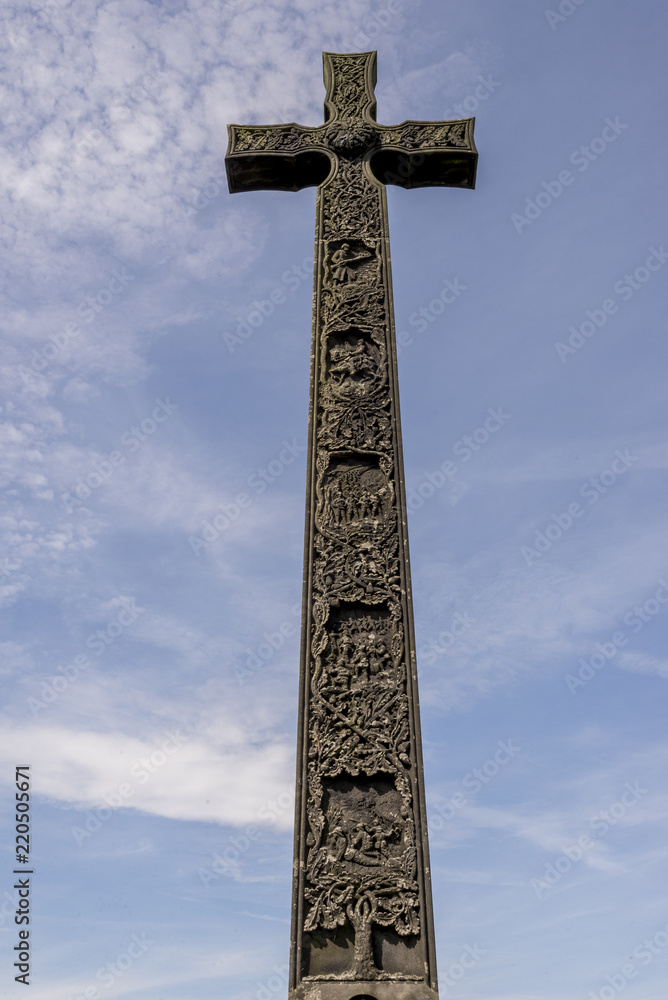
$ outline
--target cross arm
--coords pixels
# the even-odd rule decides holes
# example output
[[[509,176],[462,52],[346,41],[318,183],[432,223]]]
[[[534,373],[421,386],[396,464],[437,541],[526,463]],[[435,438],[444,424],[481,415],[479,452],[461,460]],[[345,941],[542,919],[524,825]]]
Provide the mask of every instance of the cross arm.
[[[478,156],[473,137],[475,118],[447,122],[419,121],[409,120],[392,127],[376,125],[379,147],[370,156],[370,166],[376,178],[386,184],[392,183],[407,188],[427,186],[450,186],[474,189]]]
[[[296,191],[308,186],[318,185],[327,177],[332,165],[331,157],[325,152],[325,127],[305,127],[292,122],[282,125],[268,125],[252,126],[228,125],[229,144],[225,161],[230,193],[268,189]]]

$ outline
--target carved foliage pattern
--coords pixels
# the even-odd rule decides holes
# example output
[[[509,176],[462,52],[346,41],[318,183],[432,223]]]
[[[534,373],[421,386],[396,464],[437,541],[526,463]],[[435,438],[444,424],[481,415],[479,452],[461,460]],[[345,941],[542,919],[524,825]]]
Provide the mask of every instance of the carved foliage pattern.
[[[389,331],[391,325],[386,225],[382,188],[366,171],[374,150],[392,146],[410,152],[472,148],[468,122],[418,123],[387,127],[374,122],[375,102],[366,76],[371,54],[331,55],[325,125],[313,129],[294,124],[231,128],[230,151],[252,165],[258,152],[290,156],[309,150],[326,150],[334,166],[326,182],[319,184],[317,236],[319,271],[315,302],[315,404],[313,414],[315,442],[311,550],[307,554],[311,575],[311,630],[307,664],[308,700],[306,813],[308,822],[305,867],[294,874],[305,903],[303,933],[321,937],[343,928],[346,943],[353,933],[353,966],[344,972],[314,974],[313,979],[420,979],[424,976],[388,972],[376,964],[372,931],[377,926],[402,937],[422,934],[413,788],[417,779],[411,754],[405,608],[401,571],[404,558],[399,527]],[[298,974],[306,973],[307,959]]]
[[[325,126],[318,129],[310,129],[294,124],[286,125],[256,126],[234,126],[234,142],[231,152],[237,153],[248,152],[283,152],[290,153],[309,149],[315,146],[322,147],[326,144]]]
[[[337,173],[323,193],[324,203],[323,223],[325,239],[341,236],[355,236],[380,238],[381,222],[381,199],[380,190],[370,182],[363,170],[360,162],[341,159]]]
[[[336,109],[337,117],[344,120],[349,120],[361,118],[369,102],[369,96],[366,89],[365,70],[367,60],[364,55],[356,56],[334,54],[332,58],[333,78],[333,87],[330,99]]]
[[[420,933],[419,906],[412,790],[405,634],[401,596],[400,551],[389,361],[389,315],[380,188],[368,180],[360,160],[341,158],[335,176],[320,189],[321,256],[316,335],[320,344],[317,383],[315,485],[308,753],[306,900],[305,932],[331,932],[347,924],[354,932],[353,966],[338,978],[372,979],[393,977],[376,966],[372,944],[372,927],[386,927],[402,936]]]
[[[379,131],[380,142],[384,145],[392,145],[407,149],[424,149],[434,147],[440,149],[452,147],[470,149],[471,145],[467,135],[467,121],[440,124],[422,123],[408,123],[394,128],[382,127]]]
[[[349,152],[361,156],[378,145],[399,147],[408,150],[435,148],[472,148],[467,133],[467,121],[441,124],[421,123],[408,123],[395,127],[391,127],[337,118],[335,122],[316,128],[307,128],[292,123],[280,125],[262,126],[234,126],[234,143],[231,152],[299,152],[314,148],[331,148],[341,156]]]

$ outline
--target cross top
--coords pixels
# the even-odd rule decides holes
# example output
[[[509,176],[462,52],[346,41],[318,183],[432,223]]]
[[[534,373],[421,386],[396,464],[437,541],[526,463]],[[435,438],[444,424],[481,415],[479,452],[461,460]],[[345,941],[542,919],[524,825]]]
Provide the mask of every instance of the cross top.
[[[357,119],[363,119],[376,122],[376,103],[374,91],[377,77],[375,52],[369,53],[349,54],[323,53],[323,70],[326,89],[325,108],[325,121],[338,120],[351,123]]]
[[[317,127],[301,126],[294,122],[281,125],[228,126],[229,142],[226,163],[230,192],[266,189],[295,190],[321,184],[332,177],[339,160],[346,160],[368,165],[371,175],[382,183],[393,183],[404,187],[437,186],[474,187],[477,158],[473,137],[474,118],[447,122],[406,121],[397,126],[385,126],[376,122],[376,52],[346,54],[323,53],[324,80],[326,85],[325,124]]]

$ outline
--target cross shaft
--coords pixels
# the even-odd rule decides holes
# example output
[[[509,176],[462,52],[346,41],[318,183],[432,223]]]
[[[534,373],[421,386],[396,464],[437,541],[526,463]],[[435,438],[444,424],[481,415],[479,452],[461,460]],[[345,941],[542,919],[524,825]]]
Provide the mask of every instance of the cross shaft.
[[[474,187],[477,156],[472,138],[473,122],[407,122],[390,128],[375,122],[375,53],[323,54],[326,93],[324,125],[229,126],[228,177],[231,192],[272,188],[291,190],[317,184],[315,276],[307,484],[290,1000],[435,1000],[437,988],[418,702],[385,184]]]

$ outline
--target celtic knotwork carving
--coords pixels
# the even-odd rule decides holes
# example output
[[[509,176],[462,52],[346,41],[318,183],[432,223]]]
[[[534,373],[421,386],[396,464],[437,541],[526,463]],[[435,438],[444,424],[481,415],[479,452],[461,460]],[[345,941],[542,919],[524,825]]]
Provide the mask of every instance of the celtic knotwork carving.
[[[385,337],[386,317],[386,299],[384,287],[380,282],[372,285],[353,282],[336,287],[324,285],[321,292],[321,304],[323,324],[330,329],[351,326],[368,331],[379,330],[384,342]]]
[[[382,235],[381,218],[382,198],[380,188],[373,184],[366,175],[360,162],[340,159],[336,174],[322,190],[324,234],[326,238],[349,237],[378,237]]]
[[[317,146],[321,147],[325,145],[325,128],[311,129],[291,124],[281,125],[247,127],[235,126],[234,131],[235,142],[233,152],[237,153],[246,152],[296,152]]]
[[[357,58],[332,54],[333,86],[329,99],[336,108],[337,118],[350,120],[360,118],[363,114],[369,101],[365,84],[365,73],[366,59],[362,56]]]
[[[373,542],[365,539],[356,543],[339,541],[319,534],[314,540],[317,555],[314,564],[314,586],[331,600],[340,601],[365,600],[372,605],[396,596],[400,579],[397,555],[398,539],[389,537],[381,549]]]
[[[470,148],[470,144],[467,138],[467,121],[462,121],[450,124],[410,123],[394,128],[385,127],[380,131],[379,138],[383,146],[390,145],[398,146],[405,149],[425,149],[430,147],[445,148]]]

